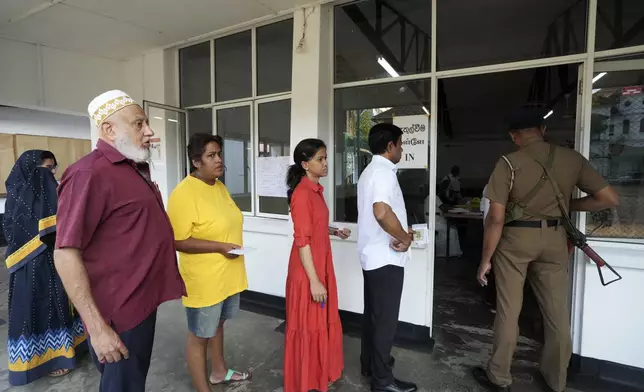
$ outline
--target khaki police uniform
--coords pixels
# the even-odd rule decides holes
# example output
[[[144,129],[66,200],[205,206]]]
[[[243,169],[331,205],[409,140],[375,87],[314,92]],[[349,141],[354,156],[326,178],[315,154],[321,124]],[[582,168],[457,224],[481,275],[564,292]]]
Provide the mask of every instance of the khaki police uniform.
[[[544,176],[544,169],[534,158],[547,165],[549,158],[552,172],[565,200],[569,201],[576,187],[589,194],[594,194],[607,186],[603,178],[581,154],[568,148],[552,145],[541,140],[534,140],[518,151],[506,156],[510,164],[503,159],[499,160],[489,181],[487,195],[490,201],[506,206],[510,203],[524,200],[531,193],[524,210],[542,217],[536,217],[525,214],[517,221],[541,221],[534,227],[513,227],[506,225],[492,261],[497,291],[497,311],[494,326],[494,343],[493,352],[487,368],[487,377],[494,383],[501,386],[511,385],[510,368],[518,337],[518,319],[522,306],[525,280],[529,281],[533,289],[543,316],[545,342],[540,362],[540,369],[550,387],[556,391],[563,391],[565,387],[567,367],[571,356],[571,346],[568,298],[569,287],[568,272],[569,257],[565,229],[556,221],[562,214],[551,184],[548,180],[543,180],[540,187],[536,186]],[[550,158],[550,148],[554,148],[554,155]],[[543,216],[556,218],[548,220],[543,220]]]

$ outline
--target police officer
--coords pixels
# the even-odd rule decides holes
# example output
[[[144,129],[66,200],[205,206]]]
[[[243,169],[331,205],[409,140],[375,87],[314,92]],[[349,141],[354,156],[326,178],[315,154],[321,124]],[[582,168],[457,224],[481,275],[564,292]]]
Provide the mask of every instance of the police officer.
[[[488,183],[487,196],[491,203],[485,225],[483,251],[477,278],[481,285],[485,285],[492,266],[497,290],[497,311],[494,326],[494,341],[492,355],[486,368],[478,367],[472,372],[476,381],[491,391],[509,391],[512,380],[510,369],[518,335],[518,320],[522,305],[525,279],[530,282],[542,312],[544,325],[544,345],[540,362],[540,370],[548,389],[558,392],[565,390],[567,369],[571,355],[570,323],[567,297],[569,288],[568,271],[569,254],[567,250],[566,234],[562,224],[562,214],[551,182],[545,174],[544,165],[552,172],[570,211],[598,211],[618,205],[618,197],[615,191],[580,153],[570,149],[550,144],[544,141],[544,111],[536,108],[523,108],[509,118],[510,137],[519,150],[499,160]],[[590,196],[571,200],[576,187]]]

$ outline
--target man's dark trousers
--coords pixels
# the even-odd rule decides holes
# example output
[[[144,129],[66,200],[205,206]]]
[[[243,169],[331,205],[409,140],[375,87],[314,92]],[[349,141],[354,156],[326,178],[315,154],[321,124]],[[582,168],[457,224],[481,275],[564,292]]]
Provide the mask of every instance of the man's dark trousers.
[[[363,270],[364,282],[364,307],[362,333],[362,342],[361,361],[362,371],[371,373],[373,386],[388,386],[394,381],[391,365],[391,351],[397,326],[404,278],[404,268],[392,265],[387,265],[380,268],[368,271]]]
[[[121,340],[129,352],[129,358],[115,363],[100,364],[93,349],[91,349],[92,360],[101,374],[101,379],[99,392],[145,392],[145,387],[146,379],[151,360],[155,331],[157,312],[155,311],[146,319],[134,328],[119,334]]]

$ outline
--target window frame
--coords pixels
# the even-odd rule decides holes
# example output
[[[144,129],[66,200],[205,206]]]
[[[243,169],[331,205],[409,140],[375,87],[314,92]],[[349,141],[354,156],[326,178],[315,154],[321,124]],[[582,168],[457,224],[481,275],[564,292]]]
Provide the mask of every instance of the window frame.
[[[253,148],[255,137],[254,127],[253,123],[254,119],[254,106],[251,100],[247,100],[246,102],[238,102],[221,105],[217,105],[212,108],[213,135],[219,135],[217,127],[217,114],[218,110],[222,110],[243,107],[248,107],[249,109],[250,139],[251,151],[249,155],[250,162],[249,162],[251,182],[250,196],[251,198],[251,211],[241,211],[244,216],[255,216],[256,209],[254,200],[255,190],[255,170],[253,154]],[[224,157],[226,153],[224,149]],[[223,139],[223,135],[221,135]]]
[[[623,119],[622,122],[622,135],[630,134],[631,124],[630,119]]]
[[[177,78],[175,82],[175,95],[178,103],[180,102],[181,90],[180,77],[180,59],[178,55],[179,50],[206,42],[210,43],[210,102],[205,104],[181,107],[181,109],[188,111],[195,109],[212,109],[212,126],[213,134],[218,134],[216,113],[220,109],[226,109],[246,106],[250,107],[250,121],[251,127],[250,138],[251,150],[249,155],[250,159],[251,191],[251,211],[241,211],[245,217],[257,217],[284,220],[289,220],[289,214],[259,213],[259,198],[256,192],[257,188],[256,177],[259,133],[257,112],[258,104],[267,102],[291,99],[291,90],[287,91],[262,95],[257,95],[258,79],[258,64],[257,29],[294,18],[293,13],[288,13],[260,23],[242,25],[223,31],[218,34],[192,41],[176,47],[175,68]],[[215,40],[246,31],[251,31],[251,61],[252,95],[248,97],[223,101],[216,101],[215,48]]]
[[[437,113],[437,100],[438,80],[448,78],[518,70],[569,64],[578,64],[582,66],[584,81],[579,92],[582,96],[578,103],[577,113],[581,124],[590,124],[592,89],[592,83],[585,82],[592,80],[598,62],[620,56],[625,56],[644,53],[644,45],[626,47],[608,50],[596,51],[596,40],[598,0],[589,0],[587,4],[585,51],[577,54],[548,57],[539,59],[525,60],[443,70],[437,70],[437,27],[438,21],[437,0],[427,0],[432,3],[431,56],[431,68],[430,72],[339,83],[335,83],[335,61],[329,70],[330,90],[329,122],[331,126],[328,135],[329,140],[335,141],[335,90],[340,89],[426,79],[431,80],[430,113]],[[430,195],[435,194],[436,173],[435,166],[432,162],[437,153],[436,145],[437,141],[436,134],[438,129],[437,116],[430,116],[430,126],[429,177]],[[579,124],[576,136],[575,149],[588,159],[590,151],[590,131]],[[336,214],[335,167],[335,143],[331,143],[333,158],[329,166],[332,186],[328,196],[331,218],[333,222]],[[335,59],[334,37],[335,23],[334,17],[335,12],[331,12],[331,26],[328,37],[330,58]],[[584,229],[586,224],[584,214],[578,214],[577,227]],[[354,0],[340,0],[333,3],[334,8],[351,3]],[[358,227],[356,222],[336,222],[349,227]],[[430,217],[436,214],[434,203],[430,202]],[[628,242],[644,243],[635,239],[623,239]],[[431,219],[429,225],[431,231],[435,225]],[[612,64],[606,64],[607,69],[611,69]]]
[[[272,94],[263,98],[255,100],[253,105],[254,127],[254,139],[252,153],[253,151],[253,173],[256,173],[257,167],[257,160],[259,152],[259,106],[262,104],[287,100],[291,100],[291,92],[283,93],[279,95]],[[280,214],[261,212],[259,208],[259,200],[260,196],[256,193],[257,185],[258,184],[254,183],[254,198],[253,196],[255,216],[263,218],[268,218],[284,220],[288,220],[290,213],[285,214]],[[287,212],[289,210],[287,202]],[[255,179],[255,175],[253,175],[253,179]]]
[[[606,59],[596,56],[591,59],[590,74],[591,79],[601,72],[644,71],[644,58],[632,60]],[[599,243],[610,243],[629,244],[635,246],[640,246],[644,245],[644,237],[612,237],[594,236],[590,235],[587,240]],[[584,129],[585,134],[581,134],[583,138],[585,135],[583,148],[581,152],[584,157],[590,159],[590,146],[593,141],[590,136],[590,129],[586,132]],[[588,218],[586,213],[578,214],[578,228],[585,233]],[[589,100],[589,104],[583,108],[584,113],[588,118],[588,125],[591,121],[592,106]],[[644,54],[644,45],[638,54]],[[617,49],[621,51],[624,49]]]

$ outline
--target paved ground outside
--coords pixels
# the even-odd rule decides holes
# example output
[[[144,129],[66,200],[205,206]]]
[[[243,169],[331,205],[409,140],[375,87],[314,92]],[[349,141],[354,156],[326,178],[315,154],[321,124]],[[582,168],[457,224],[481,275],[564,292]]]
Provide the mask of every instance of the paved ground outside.
[[[396,358],[396,375],[403,379],[416,381],[420,391],[457,392],[483,392],[470,377],[470,367],[483,363],[489,356],[492,338],[490,328],[460,325],[444,317],[433,333],[437,343],[433,350],[395,348],[393,353]],[[252,381],[236,385],[212,387],[214,391],[246,392],[282,392],[283,335],[280,331],[283,320],[254,313],[242,311],[237,318],[227,323],[225,335],[225,353],[229,366],[238,370],[251,369],[253,373]],[[176,301],[161,306],[159,313],[154,352],[147,387],[148,391],[186,392],[193,391],[187,368],[183,359],[186,330],[185,314],[180,302]],[[6,342],[7,324],[3,323],[0,327],[1,342],[0,347],[0,391],[42,391],[51,392],[98,391],[99,374],[93,367],[88,357],[83,358],[80,367],[65,377],[56,379],[44,378],[25,387],[12,388],[8,385]],[[541,390],[534,381],[538,373],[535,360],[538,356],[539,345],[532,340],[521,337],[513,372],[515,380],[514,392],[536,392]],[[369,391],[368,382],[360,376],[359,361],[360,340],[346,335],[344,349],[346,366],[344,376],[333,388],[333,392],[348,392]],[[438,311],[455,313],[480,308],[480,304],[458,292],[458,287],[451,287],[454,291],[450,297],[454,303],[442,302]],[[577,377],[571,381],[568,391],[573,392],[626,391],[622,388],[613,389]],[[0,320],[7,321],[7,271],[2,267],[0,274]]]

